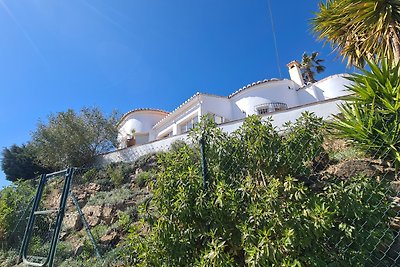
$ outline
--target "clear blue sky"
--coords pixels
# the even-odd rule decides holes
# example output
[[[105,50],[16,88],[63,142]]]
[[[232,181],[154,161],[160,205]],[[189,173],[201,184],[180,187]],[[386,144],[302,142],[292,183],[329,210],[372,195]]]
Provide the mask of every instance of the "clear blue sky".
[[[116,109],[123,113],[133,108],[148,107],[172,110],[197,91],[226,95],[247,84],[261,79],[279,77],[267,0],[101,0],[56,0],[52,1],[32,0],[17,1],[11,0],[0,0],[0,148],[29,141],[39,119],[45,119],[48,114],[72,108],[77,110],[85,106],[99,106],[106,114]],[[297,0],[276,1],[270,0],[274,19],[282,78],[288,78],[286,63],[300,58],[303,52],[319,51],[328,70],[319,77],[348,71],[328,46],[323,48],[323,44],[315,39],[310,30],[309,21],[318,7],[318,0],[301,1]],[[0,188],[6,184],[4,174],[0,172]]]

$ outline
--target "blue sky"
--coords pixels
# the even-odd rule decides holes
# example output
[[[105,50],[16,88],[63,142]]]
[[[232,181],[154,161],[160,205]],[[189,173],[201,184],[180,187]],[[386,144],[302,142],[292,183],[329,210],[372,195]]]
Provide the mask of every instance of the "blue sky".
[[[267,0],[102,0],[56,0],[52,1],[34,0],[17,1],[11,0],[0,0],[0,148],[27,142],[39,119],[45,120],[48,114],[72,108],[78,110],[82,107],[99,106],[106,114],[115,109],[123,113],[133,108],[148,107],[171,110],[183,102],[197,91],[225,95],[249,83],[266,78],[289,78],[285,64],[295,59],[300,60],[303,52],[319,51],[327,69],[320,77],[348,71],[328,46],[324,47],[311,33],[309,21],[317,10],[319,1],[315,0],[302,1],[294,0],[279,1],[270,0],[274,20],[281,75],[278,70]],[[0,172],[0,187],[6,185],[4,174]]]

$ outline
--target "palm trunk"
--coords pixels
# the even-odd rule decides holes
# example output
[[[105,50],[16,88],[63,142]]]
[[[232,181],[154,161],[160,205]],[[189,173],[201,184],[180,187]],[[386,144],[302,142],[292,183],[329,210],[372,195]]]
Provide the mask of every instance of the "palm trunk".
[[[391,42],[393,50],[394,62],[395,64],[399,63],[400,59],[400,41],[399,34],[394,25],[392,25],[390,26],[391,36]]]

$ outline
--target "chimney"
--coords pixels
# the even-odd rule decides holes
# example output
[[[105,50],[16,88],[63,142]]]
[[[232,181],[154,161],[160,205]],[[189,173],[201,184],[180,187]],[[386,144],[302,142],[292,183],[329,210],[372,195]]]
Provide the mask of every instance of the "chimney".
[[[290,79],[301,86],[301,87],[305,85],[304,82],[304,80],[301,72],[300,65],[296,60],[294,60],[287,64],[288,70],[289,68]]]

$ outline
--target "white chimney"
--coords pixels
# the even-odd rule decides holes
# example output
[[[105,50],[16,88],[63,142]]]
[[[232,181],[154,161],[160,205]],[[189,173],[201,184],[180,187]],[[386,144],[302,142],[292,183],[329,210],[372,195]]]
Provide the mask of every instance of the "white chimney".
[[[301,72],[300,65],[296,60],[294,60],[287,64],[288,70],[289,68],[290,79],[301,86],[301,87],[305,85],[304,82],[304,80]]]

